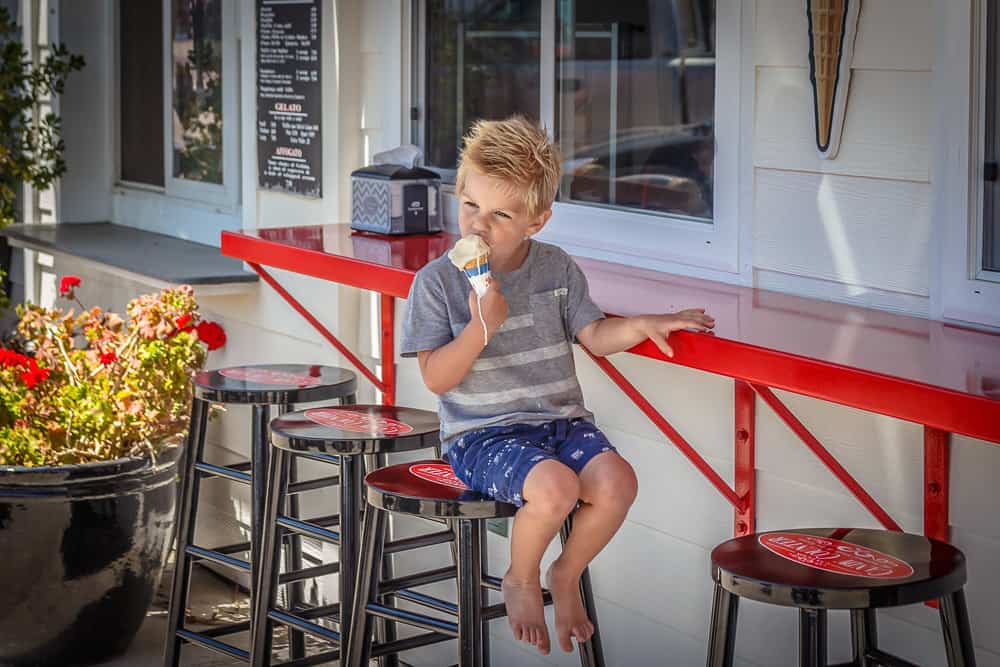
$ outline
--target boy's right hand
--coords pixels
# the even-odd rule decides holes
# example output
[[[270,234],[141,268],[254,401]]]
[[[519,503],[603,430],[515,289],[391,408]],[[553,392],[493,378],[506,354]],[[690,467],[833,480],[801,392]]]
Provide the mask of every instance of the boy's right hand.
[[[483,319],[486,325],[486,335],[489,339],[507,318],[509,312],[507,302],[500,289],[497,280],[493,278],[482,298],[478,299],[474,289],[469,292],[469,305],[471,316],[470,324],[481,326],[479,311],[481,302]]]

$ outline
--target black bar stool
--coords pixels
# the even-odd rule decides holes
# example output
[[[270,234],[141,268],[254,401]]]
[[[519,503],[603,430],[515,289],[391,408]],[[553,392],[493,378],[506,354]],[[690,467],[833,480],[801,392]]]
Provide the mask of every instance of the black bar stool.
[[[965,556],[960,550],[946,543],[919,535],[873,529],[823,528],[769,532],[730,539],[716,547],[711,555],[715,588],[707,667],[730,667],[733,663],[739,598],[800,608],[799,664],[804,667],[827,667],[826,610],[850,610],[854,660],[836,667],[870,667],[875,665],[914,667],[911,663],[878,649],[875,609],[938,600],[949,667],[972,667],[976,664],[963,588],[966,581]]]
[[[367,667],[369,659],[455,638],[459,641],[459,667],[482,667],[489,664],[488,647],[488,621],[506,616],[505,604],[488,605],[488,590],[500,591],[501,579],[484,574],[486,554],[484,524],[485,519],[512,517],[516,512],[516,506],[488,498],[468,489],[454,474],[448,463],[438,459],[389,466],[370,473],[365,478],[367,507],[364,516],[361,556],[356,584],[348,646],[341,664],[347,667]],[[413,587],[450,578],[450,573],[438,578],[414,576],[382,581],[379,568],[385,549],[392,548],[385,541],[387,519],[390,512],[423,517],[434,517],[455,520],[458,546],[457,580],[458,604],[409,590]],[[585,667],[603,667],[604,663],[589,576],[586,570],[581,580],[581,594],[588,614],[596,629],[591,640],[579,646],[581,663]],[[427,630],[423,634],[375,645],[371,642],[372,622],[377,617]],[[390,594],[409,602],[458,618],[456,622],[408,611],[391,605],[383,598]],[[561,535],[564,542],[570,526],[568,521]],[[546,605],[552,601],[546,590],[542,596]]]
[[[254,601],[251,658],[254,667],[271,665],[272,636],[275,622],[320,638],[337,645],[337,649],[293,660],[289,664],[304,665],[336,660],[349,633],[351,604],[356,577],[361,522],[363,457],[367,457],[372,466],[383,461],[387,454],[439,446],[439,420],[435,413],[416,409],[378,405],[353,405],[300,411],[286,414],[271,422],[272,453],[267,475],[267,491],[261,543],[261,563],[256,583],[258,594]],[[340,512],[336,522],[327,522],[328,516],[307,521],[278,513],[291,489],[287,474],[296,456],[339,465]],[[279,573],[278,562],[282,537],[287,533],[307,535],[339,547],[339,562]],[[339,603],[308,608],[302,605],[280,610],[276,603],[278,587],[285,584],[338,572]],[[394,545],[395,552],[453,541],[451,529],[397,541]],[[339,633],[318,623],[322,618],[332,618],[338,625]]]
[[[249,661],[249,652],[219,639],[224,636],[250,630],[250,622],[222,625],[200,633],[185,628],[184,621],[189,591],[192,564],[197,561],[211,562],[246,573],[251,577],[251,606],[253,595],[253,570],[259,561],[259,540],[266,487],[265,476],[268,454],[268,428],[271,406],[276,406],[280,412],[288,412],[292,404],[339,399],[341,403],[354,404],[357,378],[350,370],[319,365],[279,364],[242,366],[199,372],[193,379],[194,397],[179,492],[180,499],[177,522],[175,570],[168,617],[168,633],[164,656],[164,667],[176,667],[180,662],[182,642],[194,643],[243,661]],[[219,478],[251,485],[251,532],[250,541],[207,549],[194,543],[200,484],[202,478]],[[211,464],[203,459],[207,417],[210,403],[252,405],[252,417],[250,460],[241,463],[223,466]],[[290,559],[301,559],[300,543],[294,540],[291,544]],[[299,633],[292,638],[298,652],[304,644]],[[298,516],[297,506],[292,506],[289,513]],[[249,559],[236,557],[249,552]]]

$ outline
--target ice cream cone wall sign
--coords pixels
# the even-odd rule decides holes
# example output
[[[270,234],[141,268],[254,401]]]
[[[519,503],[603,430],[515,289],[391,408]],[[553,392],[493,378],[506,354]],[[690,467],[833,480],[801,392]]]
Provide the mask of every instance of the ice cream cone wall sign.
[[[846,113],[850,83],[852,58],[860,13],[861,0],[806,0],[809,35],[809,52],[810,80],[813,88],[814,116],[817,149],[821,158],[832,159],[836,157],[839,147]]]

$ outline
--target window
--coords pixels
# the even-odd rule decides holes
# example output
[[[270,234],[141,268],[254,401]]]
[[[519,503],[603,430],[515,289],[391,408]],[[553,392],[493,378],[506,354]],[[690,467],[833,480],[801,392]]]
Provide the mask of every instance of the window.
[[[216,207],[235,208],[239,181],[237,123],[230,121],[238,115],[235,0],[158,0],[119,3],[119,87],[120,179],[125,186],[143,185],[161,188],[167,196]],[[131,209],[124,215],[135,218]],[[136,189],[129,196],[138,197]]]
[[[428,163],[447,170],[455,168],[462,135],[477,118],[499,119],[517,112],[547,122],[564,154],[564,174],[559,200],[681,215],[707,220],[712,218],[712,182],[715,68],[714,40],[715,0],[684,0],[660,3],[650,0],[575,0],[556,3],[554,30],[542,35],[543,0],[451,2],[447,0],[427,1],[427,108],[425,144]],[[553,50],[555,60],[543,58],[542,50]],[[544,89],[554,90],[554,97],[543,100]]]
[[[171,42],[172,88],[171,111],[172,117],[173,177],[209,183],[221,184],[223,179],[222,38],[222,11],[221,0],[171,0],[173,5],[172,38]]]
[[[120,33],[120,73],[119,83],[121,131],[120,152],[122,180],[160,187],[164,186],[163,131],[163,74],[161,49],[155,48],[162,38],[162,10],[159,3],[151,2],[144,3],[126,2],[120,5],[119,29]]]
[[[462,137],[475,120],[504,118],[517,112],[543,124],[563,152],[563,175],[553,215],[542,236],[580,254],[730,281],[743,271],[749,275],[749,262],[738,263],[739,141],[742,107],[741,41],[744,3],[718,3],[714,0],[463,0],[417,0],[415,8],[413,141],[423,147],[427,164],[441,172],[446,181],[453,179]],[[726,90],[725,105],[716,107],[716,90]]]
[[[970,3],[948,4],[949,20],[940,24],[938,43],[955,47],[942,49],[934,68],[934,93],[941,121],[935,150],[940,159],[935,160],[931,180],[934,185],[936,249],[940,251],[940,274],[932,284],[932,316],[1000,328],[1000,188],[997,177],[997,161],[1000,156],[1000,82],[1000,8],[997,0],[976,0]]]
[[[980,276],[1000,281],[1000,177],[998,173],[1000,158],[1000,81],[1000,4],[995,0],[986,3],[985,85],[983,195],[983,215],[981,225],[981,260],[979,264]]]

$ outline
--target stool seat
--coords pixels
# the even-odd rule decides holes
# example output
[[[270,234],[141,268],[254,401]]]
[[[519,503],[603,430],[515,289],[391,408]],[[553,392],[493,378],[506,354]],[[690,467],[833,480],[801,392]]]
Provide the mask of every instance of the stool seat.
[[[713,579],[725,590],[738,596],[772,604],[819,609],[869,609],[918,603],[952,594],[962,588],[966,580],[965,558],[961,551],[946,543],[919,535],[881,530],[837,528],[807,528],[754,534],[727,540],[713,550],[711,555]]]
[[[370,504],[383,510],[402,513],[443,518],[489,519],[514,516],[517,506],[492,499],[470,489],[455,476],[449,464],[441,460],[432,459],[389,466],[372,472],[365,477],[366,497]]]
[[[308,409],[287,413],[271,422],[272,443],[276,447],[296,453],[353,454],[386,454],[434,447],[438,445],[440,424],[436,413],[412,408],[381,405],[343,405]]]
[[[202,371],[196,374],[193,381],[196,397],[205,401],[234,404],[259,404],[280,405],[337,399],[353,395],[356,389],[356,375],[347,369],[320,365],[296,364],[263,364],[235,366],[219,369]]]

